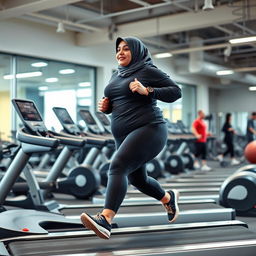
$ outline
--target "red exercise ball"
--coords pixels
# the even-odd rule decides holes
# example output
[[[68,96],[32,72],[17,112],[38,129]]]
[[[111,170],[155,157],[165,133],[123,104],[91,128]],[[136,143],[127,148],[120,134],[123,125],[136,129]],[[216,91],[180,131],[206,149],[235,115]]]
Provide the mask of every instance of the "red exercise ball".
[[[246,145],[248,146],[245,147],[244,154],[245,157],[250,163],[255,164],[256,164],[256,140],[254,141],[253,141]]]

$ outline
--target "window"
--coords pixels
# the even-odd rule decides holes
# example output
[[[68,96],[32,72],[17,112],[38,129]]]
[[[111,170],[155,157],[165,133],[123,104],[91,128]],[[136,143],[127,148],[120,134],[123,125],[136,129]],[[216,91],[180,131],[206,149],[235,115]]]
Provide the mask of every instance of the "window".
[[[163,116],[168,119],[172,122],[177,122],[178,120],[182,120],[185,125],[190,128],[191,125],[193,121],[196,116],[196,86],[181,84],[179,85],[182,90],[182,98],[179,99],[173,103],[170,104],[159,101],[158,105],[161,109],[163,112]]]
[[[78,109],[84,108],[93,110],[95,105],[95,85],[96,69],[92,67],[84,66],[76,64],[68,63],[22,56],[0,55],[0,62],[3,67],[0,69],[1,93],[1,103],[4,107],[1,105],[1,119],[3,119],[10,125],[1,125],[0,132],[6,136],[10,136],[11,127],[10,126],[11,120],[10,105],[10,101],[11,97],[33,100],[36,104],[45,121],[47,128],[49,129],[53,128],[60,131],[60,125],[52,110],[52,107],[63,107],[67,108],[75,122],[77,121],[77,115]],[[12,60],[15,60],[16,66],[16,88],[11,87],[14,75],[10,68]],[[17,129],[15,124],[13,130]]]
[[[10,95],[11,81],[9,80],[4,79],[4,75],[10,74],[11,70],[11,56],[3,54],[0,53],[0,144],[2,140],[10,140],[11,132],[11,115],[10,100],[11,96]]]

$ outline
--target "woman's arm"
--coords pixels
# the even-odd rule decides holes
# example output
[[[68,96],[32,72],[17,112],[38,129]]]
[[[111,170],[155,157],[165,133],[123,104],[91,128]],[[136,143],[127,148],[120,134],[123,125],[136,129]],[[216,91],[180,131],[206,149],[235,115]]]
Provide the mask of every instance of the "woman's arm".
[[[148,94],[154,99],[160,100],[164,102],[168,102],[170,103],[175,101],[180,98],[181,98],[182,94],[181,95],[181,90],[177,83],[172,80],[169,76],[160,70],[156,68],[151,67],[147,72],[149,72],[149,77],[153,77],[150,79],[146,79],[148,80],[147,85],[154,90]]]

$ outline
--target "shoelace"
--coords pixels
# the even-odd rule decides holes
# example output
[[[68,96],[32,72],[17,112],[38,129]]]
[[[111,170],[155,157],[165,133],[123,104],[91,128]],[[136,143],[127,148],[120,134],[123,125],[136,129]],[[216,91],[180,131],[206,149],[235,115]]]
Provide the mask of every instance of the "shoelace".
[[[99,221],[105,220],[105,218],[101,213],[97,213],[94,218]]]
[[[168,213],[173,214],[174,214],[174,211],[171,205],[167,204],[164,204],[164,206],[166,209]]]

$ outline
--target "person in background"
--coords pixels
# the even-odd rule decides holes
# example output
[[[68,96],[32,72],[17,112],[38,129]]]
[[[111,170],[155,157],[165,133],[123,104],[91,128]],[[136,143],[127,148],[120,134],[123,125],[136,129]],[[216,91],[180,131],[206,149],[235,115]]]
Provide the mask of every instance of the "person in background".
[[[160,110],[157,106],[157,100],[172,103],[181,97],[181,90],[177,84],[166,74],[159,69],[154,65],[149,52],[145,45],[138,38],[132,37],[119,37],[116,41],[116,59],[118,63],[118,70],[114,72],[109,83],[104,90],[105,97],[99,101],[98,107],[99,111],[106,113],[112,113],[111,118],[111,128],[115,141],[117,150],[111,163],[109,171],[106,192],[105,204],[103,210],[95,216],[91,216],[87,213],[82,213],[80,218],[85,227],[94,231],[100,238],[109,239],[111,232],[111,223],[119,208],[127,192],[128,182],[143,193],[160,201],[166,210],[169,222],[175,221],[178,216],[179,212],[178,204],[179,192],[173,189],[166,192],[158,181],[147,175],[145,164],[154,158],[159,154],[166,144],[167,138],[167,127]]]
[[[231,123],[232,117],[231,113],[227,113],[225,118],[225,122],[222,128],[222,132],[224,132],[224,143],[225,143],[227,148],[225,152],[224,153],[217,156],[218,160],[221,162],[226,155],[230,154],[231,160],[231,165],[237,165],[241,163],[234,157],[234,144],[233,139],[234,135],[236,132],[234,128],[232,127]]]
[[[200,169],[200,167],[202,171],[210,171],[212,168],[207,165],[207,159],[206,161],[207,153],[207,137],[211,135],[207,130],[207,125],[204,120],[205,116],[205,113],[201,110],[199,110],[197,119],[193,122],[192,127],[192,132],[195,136],[197,139],[195,142],[195,157],[194,168],[196,169]],[[202,166],[201,166],[199,161],[201,157],[202,162]]]
[[[256,112],[252,112],[251,116],[248,120],[247,123],[247,127],[246,132],[247,142],[250,143],[252,141],[256,139]]]

